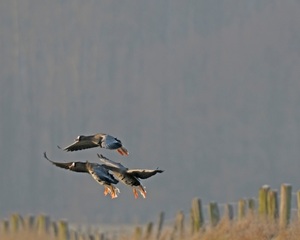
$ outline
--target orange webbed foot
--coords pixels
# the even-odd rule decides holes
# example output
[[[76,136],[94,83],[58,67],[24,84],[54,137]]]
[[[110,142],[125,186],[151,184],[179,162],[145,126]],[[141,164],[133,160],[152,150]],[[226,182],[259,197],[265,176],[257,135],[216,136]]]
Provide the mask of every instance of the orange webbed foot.
[[[116,149],[117,152],[123,156],[128,156],[128,154],[129,154],[127,149],[123,147],[119,147],[121,148]]]
[[[111,191],[106,187],[104,187],[104,195],[107,196],[107,194]]]
[[[144,197],[142,198],[146,198],[146,191],[143,187],[143,186],[140,185],[139,188],[140,194]]]
[[[138,193],[136,189],[134,187],[133,190],[134,198],[137,199],[138,197]]]

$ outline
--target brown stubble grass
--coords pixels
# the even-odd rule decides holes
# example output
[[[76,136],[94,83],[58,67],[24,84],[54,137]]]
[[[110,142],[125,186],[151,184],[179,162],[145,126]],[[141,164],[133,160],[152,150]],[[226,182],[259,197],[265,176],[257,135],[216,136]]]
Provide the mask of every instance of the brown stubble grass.
[[[227,219],[222,219],[216,227],[205,226],[205,227],[197,233],[192,235],[186,232],[181,239],[177,233],[176,238],[172,238],[172,233],[171,229],[163,231],[162,238],[160,239],[178,239],[185,240],[189,239],[194,240],[300,240],[300,230],[299,226],[300,222],[297,220],[293,220],[289,226],[285,228],[280,228],[277,222],[260,218],[256,216],[250,216],[250,215],[241,220],[235,221],[236,220],[231,221]]]
[[[179,232],[175,232],[169,227],[165,226],[161,235],[160,240],[178,239],[183,240],[249,240],[300,240],[300,234],[299,221],[294,219],[287,228],[280,228],[277,222],[272,221],[253,216],[249,216],[239,220],[235,220],[231,221],[226,219],[221,220],[219,224],[215,227],[204,226],[206,227],[197,233],[192,235],[188,231],[189,226],[186,226],[186,230],[181,237]],[[13,234],[4,232],[0,233],[0,240],[15,240],[19,239],[26,240],[53,240],[58,239],[52,234],[42,233],[38,233],[32,230],[23,229],[18,232]],[[116,239],[121,240],[146,239],[144,231],[142,235],[135,236],[134,232],[130,233],[120,233],[118,237],[114,236],[112,237],[106,236],[106,240]],[[148,240],[155,239],[156,234],[153,232],[151,236]]]
[[[221,220],[219,224],[216,227],[212,228],[207,227],[206,229],[193,236],[187,237],[185,239],[191,239],[195,240],[199,239],[204,240],[268,240],[296,240],[300,239],[300,235],[299,222],[296,220],[292,222],[287,228],[280,228],[277,222],[260,218],[255,216],[250,216],[238,221],[230,221],[225,219]]]
[[[255,218],[251,217],[247,217],[247,218],[237,221],[222,220],[216,227],[212,228],[208,228],[204,231],[199,233],[198,236],[195,236],[191,239],[201,239],[206,240],[210,239],[221,240],[236,240],[240,239],[247,240],[253,239],[258,240],[262,240],[271,239],[276,232],[276,225],[265,221],[261,221]]]
[[[57,239],[55,237],[50,235],[51,234],[43,233],[38,233],[35,231],[29,230],[25,230],[23,229],[16,233],[0,233],[0,239],[3,240],[53,240]]]

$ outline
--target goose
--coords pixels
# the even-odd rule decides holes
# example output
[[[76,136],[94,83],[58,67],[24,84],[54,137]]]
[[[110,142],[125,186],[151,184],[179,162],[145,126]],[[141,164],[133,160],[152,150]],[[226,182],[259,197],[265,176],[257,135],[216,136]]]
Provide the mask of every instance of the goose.
[[[128,156],[129,152],[128,151],[124,146],[123,148],[122,142],[118,139],[110,135],[102,133],[98,133],[96,134],[87,136],[81,135],[76,138],[72,144],[64,148],[63,150],[68,151],[76,151],[91,148],[98,147],[112,150],[116,150],[119,154],[123,155]]]
[[[110,194],[112,199],[117,197],[117,193],[119,193],[120,192],[118,188],[113,185],[118,183],[118,182],[117,178],[116,180],[113,175],[109,173],[108,169],[106,169],[103,165],[96,163],[91,163],[87,161],[85,162],[65,162],[67,163],[61,162],[56,162],[49,159],[45,151],[44,154],[44,158],[56,166],[61,168],[80,173],[87,173],[91,175],[95,181],[104,186],[104,195]]]
[[[138,190],[143,197],[144,198],[146,198],[146,192],[145,188],[141,183],[139,179],[146,179],[158,173],[162,173],[163,171],[164,170],[156,169],[152,170],[146,169],[129,169],[125,167],[120,163],[115,162],[107,158],[102,155],[97,154],[98,157],[105,167],[106,168],[110,170],[117,179],[126,185],[132,187],[133,193],[136,200],[138,197]]]

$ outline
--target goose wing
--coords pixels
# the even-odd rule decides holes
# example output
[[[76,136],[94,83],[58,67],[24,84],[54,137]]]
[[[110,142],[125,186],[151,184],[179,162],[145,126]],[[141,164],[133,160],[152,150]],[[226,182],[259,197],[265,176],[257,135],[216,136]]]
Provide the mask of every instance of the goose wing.
[[[99,145],[95,142],[90,139],[86,139],[82,140],[77,140],[70,145],[64,148],[63,150],[68,151],[66,152],[72,151],[70,152],[75,151],[91,148],[98,147]]]
[[[97,154],[98,157],[103,164],[106,168],[112,171],[123,172],[127,171],[129,169],[125,167],[120,163],[115,162],[105,157],[101,154]]]
[[[61,162],[57,162],[50,160],[46,154],[46,152],[44,152],[44,158],[46,159],[53,164],[58,167],[72,171],[77,172],[88,172],[86,168],[85,162],[65,162],[67,163]]]
[[[69,162],[65,163],[61,162],[55,162],[49,159],[45,151],[44,154],[44,158],[46,159],[53,164],[58,167],[66,169],[70,169],[71,165],[72,167],[73,162]]]
[[[161,173],[165,171],[158,169],[151,170],[147,169],[131,169],[126,171],[128,172],[126,173],[131,174],[136,177],[142,179],[146,179],[158,173]]]

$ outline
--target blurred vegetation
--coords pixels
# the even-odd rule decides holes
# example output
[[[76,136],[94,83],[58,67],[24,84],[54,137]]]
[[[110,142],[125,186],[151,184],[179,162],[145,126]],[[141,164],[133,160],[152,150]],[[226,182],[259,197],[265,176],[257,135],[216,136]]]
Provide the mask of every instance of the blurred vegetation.
[[[83,228],[73,226],[65,220],[53,221],[46,215],[40,215],[36,217],[28,216],[24,218],[19,214],[13,213],[8,220],[1,220],[0,237],[5,240],[10,239],[42,239],[69,240],[114,240],[118,239],[151,240],[162,240],[166,239],[175,240],[189,239],[226,240],[250,239],[263,240],[290,240],[299,239],[300,235],[299,224],[299,213],[297,218],[291,218],[291,213],[292,209],[290,204],[293,195],[297,195],[297,200],[300,195],[300,190],[296,194],[292,194],[292,187],[288,184],[281,184],[280,210],[278,210],[278,197],[275,190],[271,190],[269,186],[264,186],[258,190],[261,196],[262,189],[271,197],[267,198],[259,198],[257,203],[258,209],[256,210],[253,204],[253,198],[247,200],[242,198],[237,204],[237,212],[235,218],[232,211],[227,211],[231,205],[227,204],[224,207],[223,217],[220,217],[219,203],[211,202],[208,206],[209,219],[205,222],[203,218],[203,208],[200,199],[194,198],[191,203],[190,222],[186,221],[183,211],[178,211],[172,223],[164,224],[164,213],[161,212],[157,223],[150,222],[146,225],[136,224],[138,225],[117,226],[119,225],[93,227],[87,226]],[[271,206],[262,210],[261,206]],[[298,202],[297,209],[300,209],[300,202]]]

